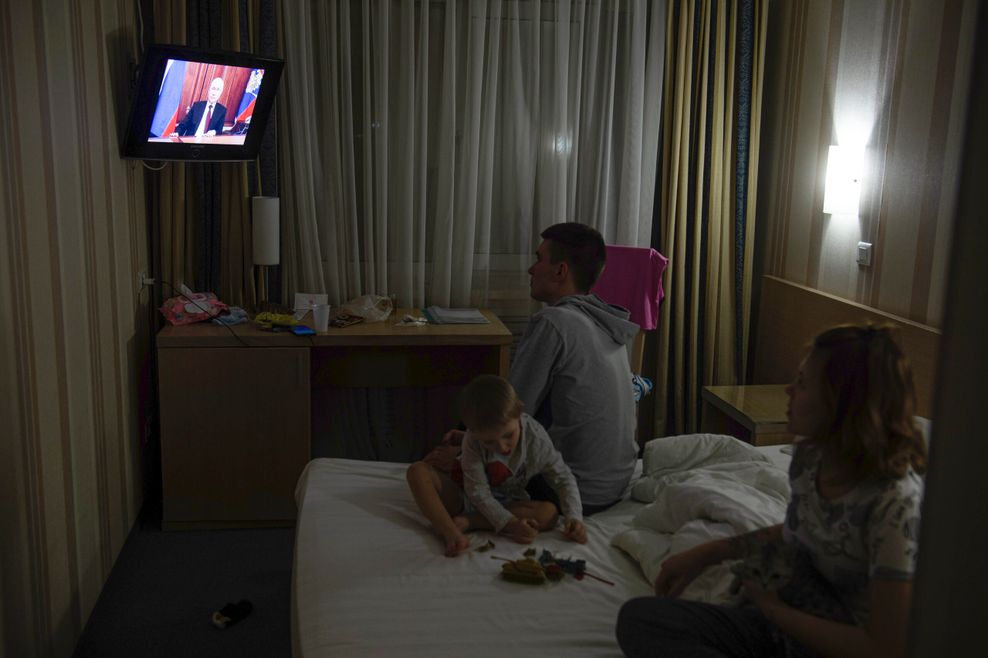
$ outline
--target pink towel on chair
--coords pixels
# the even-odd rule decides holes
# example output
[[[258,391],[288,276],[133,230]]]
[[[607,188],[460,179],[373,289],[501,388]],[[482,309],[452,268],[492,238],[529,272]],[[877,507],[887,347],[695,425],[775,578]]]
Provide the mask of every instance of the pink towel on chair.
[[[630,320],[637,324],[644,330],[651,330],[657,326],[659,306],[664,296],[662,285],[662,275],[669,260],[654,249],[628,246],[607,245],[607,261],[603,272],[592,292],[606,302],[627,308],[630,312]]]

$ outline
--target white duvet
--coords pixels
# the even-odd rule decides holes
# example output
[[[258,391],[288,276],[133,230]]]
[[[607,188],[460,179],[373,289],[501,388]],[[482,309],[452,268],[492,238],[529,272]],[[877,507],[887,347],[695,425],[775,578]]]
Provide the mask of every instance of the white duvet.
[[[629,528],[616,534],[610,543],[626,552],[638,562],[647,581],[653,583],[667,557],[709,540],[738,534],[783,522],[790,491],[787,470],[763,451],[729,436],[706,434],[694,434],[655,439],[645,445],[642,476],[632,489],[632,498],[648,504],[633,517]],[[708,570],[682,593],[684,598],[723,604],[731,600],[729,563]]]

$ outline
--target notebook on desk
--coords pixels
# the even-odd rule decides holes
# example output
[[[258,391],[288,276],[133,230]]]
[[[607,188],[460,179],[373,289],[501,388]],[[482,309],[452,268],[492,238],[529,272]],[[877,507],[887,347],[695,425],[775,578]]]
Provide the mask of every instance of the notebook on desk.
[[[436,306],[431,306],[422,310],[429,323],[438,324],[485,324],[489,322],[485,316],[477,308],[447,308]]]

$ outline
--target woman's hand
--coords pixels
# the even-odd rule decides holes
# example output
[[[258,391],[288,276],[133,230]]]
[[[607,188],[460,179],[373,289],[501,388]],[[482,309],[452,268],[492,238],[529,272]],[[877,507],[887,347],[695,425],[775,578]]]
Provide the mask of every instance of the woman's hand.
[[[715,542],[708,542],[669,557],[664,561],[660,572],[655,581],[654,586],[656,595],[674,598],[679,596],[690,583],[708,567],[720,561],[714,548]]]
[[[564,536],[571,541],[583,544],[587,543],[587,534],[586,527],[582,521],[574,519],[570,519],[566,521],[563,530]]]
[[[514,517],[504,526],[499,533],[518,543],[527,544],[534,541],[538,533],[538,522],[534,519],[529,518],[521,519]]]
[[[742,583],[745,593],[750,601],[755,604],[767,619],[774,622],[779,607],[785,605],[778,596],[776,592],[765,589],[759,582],[751,579],[745,579]]]

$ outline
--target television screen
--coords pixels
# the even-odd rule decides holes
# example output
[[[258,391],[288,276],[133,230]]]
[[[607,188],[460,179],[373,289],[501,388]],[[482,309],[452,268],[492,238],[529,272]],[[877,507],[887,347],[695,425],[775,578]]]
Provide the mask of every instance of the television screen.
[[[220,161],[250,160],[256,158],[283,67],[283,60],[244,53],[199,49],[174,45],[153,45],[148,48],[142,63],[121,148],[122,157],[134,159]]]

